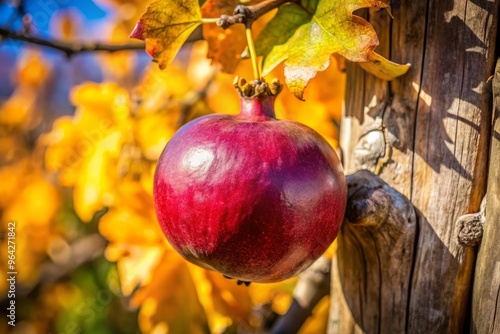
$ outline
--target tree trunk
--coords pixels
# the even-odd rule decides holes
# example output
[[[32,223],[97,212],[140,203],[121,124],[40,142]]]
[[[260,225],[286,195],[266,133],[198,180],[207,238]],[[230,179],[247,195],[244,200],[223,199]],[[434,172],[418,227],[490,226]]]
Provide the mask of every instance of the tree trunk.
[[[332,269],[332,291],[329,333],[457,333],[465,331],[477,242],[467,234],[475,220],[463,215],[479,211],[486,190],[487,168],[492,110],[489,76],[493,75],[499,2],[480,0],[406,1],[391,1],[394,19],[385,11],[370,10],[366,16],[378,32],[380,41],[379,53],[399,63],[411,63],[412,67],[406,75],[391,82],[380,80],[365,72],[355,64],[347,64],[348,79],[341,133],[341,144],[346,172],[351,173],[361,169],[381,172],[380,177],[391,187],[410,200],[414,208],[414,214],[389,215],[374,225],[358,224],[346,219],[339,237],[339,250]],[[378,206],[377,197],[365,200],[374,202]],[[392,192],[389,198],[401,198]],[[370,185],[379,182],[370,178]]]

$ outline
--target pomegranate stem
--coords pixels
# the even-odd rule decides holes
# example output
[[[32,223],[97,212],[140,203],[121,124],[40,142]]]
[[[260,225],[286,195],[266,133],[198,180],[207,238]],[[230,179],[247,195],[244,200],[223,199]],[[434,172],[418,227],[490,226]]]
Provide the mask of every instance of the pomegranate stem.
[[[259,66],[256,53],[255,46],[253,40],[251,28],[252,27],[248,26],[246,28],[246,35],[248,47],[250,54],[251,57],[254,74],[256,80],[260,80],[261,79],[261,75]]]

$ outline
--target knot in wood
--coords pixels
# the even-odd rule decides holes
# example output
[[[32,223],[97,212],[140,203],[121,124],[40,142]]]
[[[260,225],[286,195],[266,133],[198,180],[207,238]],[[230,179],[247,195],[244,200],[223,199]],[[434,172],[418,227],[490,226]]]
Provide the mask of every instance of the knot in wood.
[[[476,213],[468,214],[463,215],[459,217],[457,222],[459,226],[458,240],[461,245],[466,246],[472,247],[477,246],[480,242],[482,238],[484,229],[486,200],[484,199],[482,200],[480,212]]]
[[[382,129],[382,118],[377,118],[373,124],[361,135],[353,151],[353,156],[356,169],[367,169],[374,171],[376,165],[378,160],[379,159],[384,156],[386,143],[385,144],[384,132]]]
[[[388,209],[390,205],[390,199],[385,192],[382,186],[377,186],[373,187],[362,187],[352,194],[348,199],[346,214],[347,219],[353,224],[368,226],[377,226],[386,220],[388,213]]]

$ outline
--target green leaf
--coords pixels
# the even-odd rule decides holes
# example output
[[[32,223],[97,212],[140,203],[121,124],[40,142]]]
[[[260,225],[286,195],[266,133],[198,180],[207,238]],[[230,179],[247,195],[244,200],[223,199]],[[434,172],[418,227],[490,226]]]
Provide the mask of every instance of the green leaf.
[[[274,46],[285,43],[294,33],[296,29],[305,24],[311,20],[311,15],[301,7],[291,3],[280,6],[278,12],[276,15],[266,26],[256,40],[256,49],[257,55],[262,56],[268,55]],[[310,2],[313,3],[315,8],[318,0],[314,0]]]
[[[264,76],[285,60],[285,78],[287,85],[297,98],[302,100],[304,91],[307,85],[317,72],[325,70],[329,66],[331,54],[337,53],[354,62],[368,62],[379,43],[375,30],[368,22],[352,13],[356,9],[368,7],[385,8],[389,7],[385,2],[373,0],[302,0],[299,4],[293,3],[281,6],[277,14],[259,36],[255,43],[260,55],[264,56],[263,71]]]
[[[149,5],[146,12],[140,19],[130,37],[146,41],[146,52],[154,58],[154,61],[158,62],[161,69],[163,69],[171,63],[175,56],[186,40],[196,27],[202,23],[202,18],[199,4],[197,0],[158,0]]]

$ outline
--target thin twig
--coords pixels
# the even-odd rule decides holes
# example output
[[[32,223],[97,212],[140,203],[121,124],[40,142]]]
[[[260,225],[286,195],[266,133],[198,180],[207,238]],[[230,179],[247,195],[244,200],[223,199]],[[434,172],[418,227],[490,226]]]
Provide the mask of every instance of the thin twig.
[[[16,40],[29,43],[43,46],[58,50],[65,53],[68,58],[78,53],[93,52],[107,52],[112,53],[122,51],[144,50],[146,44],[139,42],[120,44],[87,43],[78,43],[61,41],[44,39],[39,37],[13,31],[4,28],[0,28],[0,37],[7,39]]]
[[[279,7],[284,4],[288,2],[295,2],[288,0],[265,0],[255,5],[249,6],[240,5],[236,6],[233,15],[221,15],[220,19],[217,21],[217,25],[225,29],[234,24],[241,23],[245,24],[248,27],[256,20],[263,15],[272,10]]]

